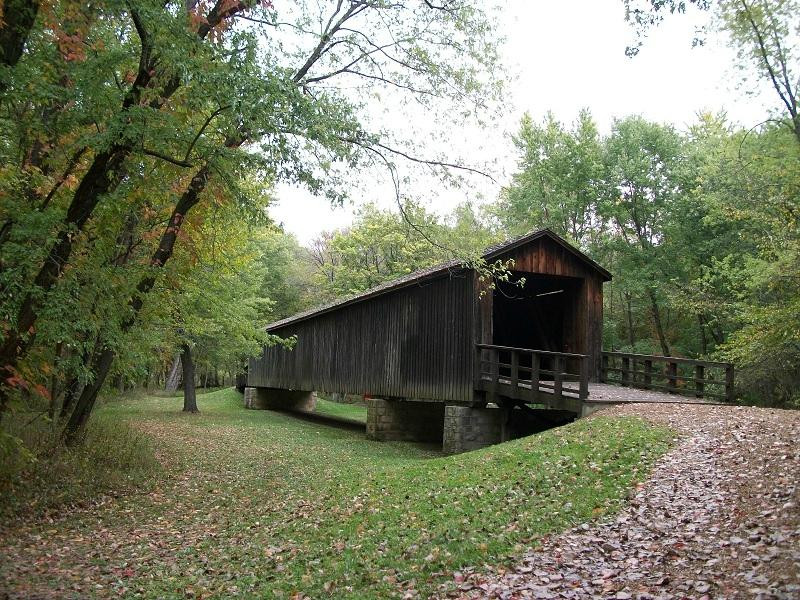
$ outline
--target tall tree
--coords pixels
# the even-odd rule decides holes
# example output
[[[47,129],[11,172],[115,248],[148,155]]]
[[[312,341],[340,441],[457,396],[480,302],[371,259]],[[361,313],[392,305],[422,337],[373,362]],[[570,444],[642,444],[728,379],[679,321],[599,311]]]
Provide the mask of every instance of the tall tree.
[[[513,139],[520,154],[519,171],[513,176],[511,184],[502,191],[499,202],[490,209],[500,220],[510,233],[518,235],[525,233],[533,227],[546,227],[586,248],[591,244],[593,234],[599,230],[597,219],[597,202],[600,192],[596,187],[602,176],[602,150],[597,128],[588,110],[582,110],[572,128],[568,129],[549,112],[542,124],[535,124],[528,114],[523,117],[518,134]]]
[[[475,111],[496,89],[490,82],[496,55],[486,15],[464,0],[435,4],[340,1],[275,7],[269,2],[163,3],[150,0],[133,0],[123,3],[98,3],[90,8],[63,1],[48,6],[54,17],[34,21],[21,60],[4,72],[1,152],[7,168],[0,178],[1,191],[14,200],[3,207],[0,256],[3,266],[3,340],[0,349],[0,414],[9,394],[36,374],[32,362],[48,355],[39,349],[54,347],[57,327],[49,318],[54,306],[87,293],[109,300],[109,291],[92,280],[90,263],[120,254],[127,257],[117,269],[134,271],[128,299],[114,296],[117,312],[111,323],[99,327],[87,322],[75,341],[90,350],[83,368],[86,382],[67,425],[70,432],[81,429],[125,336],[131,333],[165,264],[171,260],[189,214],[203,209],[209,201],[245,208],[255,220],[261,215],[251,185],[241,185],[254,174],[262,185],[281,180],[305,184],[313,191],[340,200],[343,191],[336,176],[337,165],[391,164],[392,157],[408,157],[441,171],[454,165],[416,155],[413,139],[403,139],[398,131],[370,132],[366,124],[368,90],[387,90],[435,110],[442,98]],[[358,83],[358,94],[346,95],[340,82]],[[153,214],[168,222],[159,237]],[[130,258],[149,254],[145,267]],[[119,226],[131,222],[129,235]]]
[[[623,255],[630,274],[636,273],[642,293],[647,296],[653,325],[663,356],[672,355],[665,330],[660,292],[661,283],[669,280],[672,262],[663,254],[664,236],[664,225],[669,219],[676,199],[681,193],[676,171],[681,151],[681,137],[670,127],[650,123],[638,117],[631,117],[616,122],[605,146],[606,177],[604,193],[600,211],[603,216],[612,226],[617,242],[616,247]]]

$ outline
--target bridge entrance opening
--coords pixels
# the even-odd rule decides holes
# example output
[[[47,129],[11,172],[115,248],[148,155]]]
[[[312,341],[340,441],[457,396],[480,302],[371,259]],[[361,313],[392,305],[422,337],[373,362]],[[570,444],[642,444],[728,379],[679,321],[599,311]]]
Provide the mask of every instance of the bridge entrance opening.
[[[492,310],[492,340],[494,345],[560,352],[584,352],[581,341],[577,339],[575,321],[578,317],[578,306],[582,280],[576,278],[541,275],[516,271],[512,271],[510,282],[499,281],[493,293]],[[524,279],[524,284],[517,283]]]

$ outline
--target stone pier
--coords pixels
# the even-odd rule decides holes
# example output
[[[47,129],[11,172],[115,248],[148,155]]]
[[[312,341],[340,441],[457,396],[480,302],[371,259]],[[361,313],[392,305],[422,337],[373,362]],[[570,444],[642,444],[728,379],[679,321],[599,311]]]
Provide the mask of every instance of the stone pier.
[[[509,434],[507,430],[508,410],[500,408],[475,408],[463,406],[451,405],[445,407],[444,418],[443,451],[448,454],[455,454],[469,451],[499,443],[509,439]]]
[[[264,388],[246,387],[244,391],[244,407],[250,409],[256,409],[283,410],[299,412],[313,412],[316,405],[316,396],[313,392],[296,390],[289,390],[273,388]]]
[[[443,435],[444,413],[445,407],[443,403],[437,402],[373,399],[367,399],[367,437],[374,440],[385,441],[393,440],[441,443]]]

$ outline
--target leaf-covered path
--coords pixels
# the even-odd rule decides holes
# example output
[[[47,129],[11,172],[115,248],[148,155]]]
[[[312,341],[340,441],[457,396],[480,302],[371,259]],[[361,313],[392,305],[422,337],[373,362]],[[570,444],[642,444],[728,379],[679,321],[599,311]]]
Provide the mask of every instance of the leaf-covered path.
[[[787,598],[800,598],[800,412],[737,407],[672,405],[623,405],[603,412],[607,415],[637,415],[668,426],[685,434],[676,446],[658,461],[650,478],[633,491],[627,505],[616,517],[591,526],[585,524],[549,538],[538,549],[527,554],[512,569],[483,567],[457,574],[462,598]]]

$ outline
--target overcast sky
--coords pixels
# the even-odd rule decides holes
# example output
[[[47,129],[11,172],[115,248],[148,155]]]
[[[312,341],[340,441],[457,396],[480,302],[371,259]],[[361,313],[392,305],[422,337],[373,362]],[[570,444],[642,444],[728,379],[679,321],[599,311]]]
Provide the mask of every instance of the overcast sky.
[[[681,129],[691,124],[700,110],[726,111],[730,119],[750,127],[763,120],[770,98],[767,93],[758,98],[747,95],[737,88],[738,75],[733,67],[734,55],[721,39],[709,38],[705,47],[691,48],[695,27],[707,17],[700,15],[685,15],[669,19],[651,35],[639,56],[631,59],[624,55],[625,46],[633,39],[630,28],[625,22],[621,0],[561,0],[554,2],[531,0],[508,0],[499,24],[500,32],[507,40],[504,51],[506,69],[515,77],[508,91],[509,111],[490,131],[474,132],[499,164],[493,172],[498,182],[482,181],[477,184],[485,201],[493,200],[514,169],[516,159],[509,135],[515,131],[520,118],[526,111],[539,121],[549,109],[562,121],[572,122],[581,108],[588,106],[602,131],[608,131],[614,118],[638,114],[655,121],[672,123]],[[277,188],[278,203],[269,210],[273,218],[305,244],[321,232],[350,224],[355,205],[332,209],[326,200],[287,186]],[[395,198],[388,187],[377,186],[370,195],[358,194],[355,203],[371,200],[385,207],[394,206]],[[430,200],[432,208],[443,215],[448,212],[466,195],[452,191]]]

